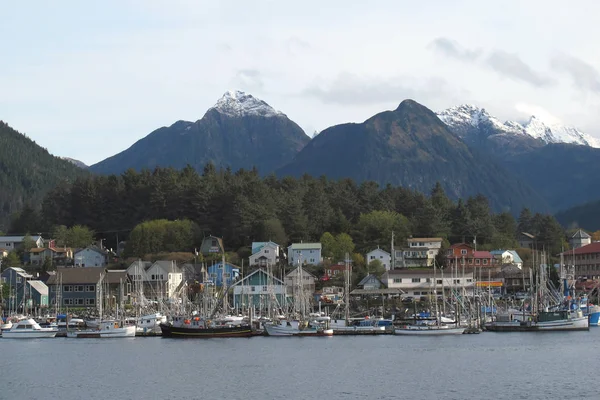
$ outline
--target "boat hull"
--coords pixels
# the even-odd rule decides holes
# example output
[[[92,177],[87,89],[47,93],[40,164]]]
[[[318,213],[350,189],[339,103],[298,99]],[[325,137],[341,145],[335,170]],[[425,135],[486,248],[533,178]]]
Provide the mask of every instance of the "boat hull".
[[[96,330],[74,331],[67,331],[67,337],[72,338],[114,338],[135,337],[136,331],[136,326],[126,326],[119,328],[114,328],[107,330]]]
[[[465,331],[465,327],[449,327],[427,326],[410,326],[408,327],[395,329],[393,334],[400,335],[427,336],[457,335],[462,335]]]
[[[575,318],[568,320],[563,320],[544,322],[496,322],[486,325],[486,330],[497,332],[539,332],[562,331],[584,331],[589,330],[589,322],[588,317],[583,317],[581,318]]]
[[[266,335],[271,336],[287,337],[294,336],[331,336],[335,333],[333,329],[326,329],[310,328],[300,329],[296,327],[271,324],[265,324]]]
[[[184,338],[216,338],[220,337],[224,338],[233,337],[249,337],[261,334],[255,331],[249,326],[239,326],[207,328],[199,329],[201,328],[196,328],[176,327],[169,324],[160,323],[160,327],[163,337]]]
[[[23,339],[46,338],[55,338],[58,332],[57,330],[49,330],[47,331],[32,331],[28,332],[2,331],[2,338],[13,339]]]

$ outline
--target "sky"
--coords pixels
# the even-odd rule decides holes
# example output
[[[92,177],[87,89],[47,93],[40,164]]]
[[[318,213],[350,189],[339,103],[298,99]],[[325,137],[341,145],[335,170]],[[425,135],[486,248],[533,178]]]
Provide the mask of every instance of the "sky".
[[[243,90],[263,100],[298,123],[309,136],[337,123],[360,122],[381,111],[395,109],[402,100],[411,98],[436,111],[464,103],[479,105],[500,119],[524,121],[534,114],[547,122],[569,124],[600,138],[600,55],[595,38],[600,37],[600,1],[579,1],[576,8],[564,1],[403,1],[274,1],[128,0],[33,2],[0,0],[0,118],[56,155],[74,158],[91,165],[119,152],[156,129],[179,120],[197,121],[228,90]]]

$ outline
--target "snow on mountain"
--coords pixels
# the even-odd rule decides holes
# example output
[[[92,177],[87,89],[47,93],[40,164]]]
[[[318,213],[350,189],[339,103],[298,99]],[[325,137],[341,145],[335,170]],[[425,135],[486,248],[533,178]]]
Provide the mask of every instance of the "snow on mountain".
[[[283,113],[274,109],[265,102],[252,96],[244,92],[236,90],[237,91],[227,91],[217,102],[215,106],[211,108],[216,110],[223,114],[236,117],[251,115],[267,117],[282,116],[286,116]]]
[[[64,160],[68,161],[82,169],[87,169],[88,167],[88,165],[87,165],[81,161],[72,158],[66,157],[60,157]]]
[[[536,116],[532,116],[527,123],[523,124],[513,121],[507,121],[503,123],[495,117],[490,115],[485,109],[472,105],[459,105],[447,109],[437,114],[440,119],[462,138],[469,134],[475,129],[486,131],[488,136],[494,134],[523,135],[527,135],[533,138],[538,139],[545,143],[570,143],[600,148],[600,140],[597,139],[573,127],[556,124],[549,124],[544,122]]]

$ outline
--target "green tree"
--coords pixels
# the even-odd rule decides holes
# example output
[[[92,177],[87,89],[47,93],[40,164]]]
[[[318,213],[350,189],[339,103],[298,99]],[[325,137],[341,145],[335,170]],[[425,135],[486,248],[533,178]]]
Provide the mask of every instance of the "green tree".
[[[334,260],[337,261],[345,260],[346,254],[351,255],[353,252],[355,247],[354,243],[352,239],[349,234],[343,233],[339,233],[341,234],[336,235],[335,240],[334,255]]]
[[[380,260],[371,260],[373,261],[369,262],[367,270],[367,274],[372,274],[380,278],[386,270]]]
[[[324,258],[333,258],[335,253],[337,252],[337,243],[335,238],[330,232],[326,232],[321,235],[320,240],[322,247],[322,254]]]
[[[68,228],[64,225],[57,225],[52,228],[51,234],[51,238],[55,240],[57,246],[61,247],[66,246],[71,246],[68,242],[69,238],[69,233]]]
[[[357,232],[362,240],[363,246],[362,250],[374,249],[377,245],[384,246],[391,242],[393,231],[397,242],[402,242],[409,236],[409,223],[406,217],[393,211],[373,211],[367,214],[361,214],[357,226]]]
[[[94,232],[85,226],[80,225],[76,225],[68,229],[67,233],[67,237],[66,241],[68,246],[76,248],[82,248],[86,247],[90,245],[94,242]]]
[[[7,253],[9,254],[5,257],[3,259],[2,266],[4,270],[4,268],[15,267],[20,267],[21,265],[21,261],[18,256],[16,252],[12,251],[14,252]]]
[[[28,232],[23,238],[23,242],[18,250],[19,255],[22,256],[30,251],[32,248],[37,247],[36,243]]]

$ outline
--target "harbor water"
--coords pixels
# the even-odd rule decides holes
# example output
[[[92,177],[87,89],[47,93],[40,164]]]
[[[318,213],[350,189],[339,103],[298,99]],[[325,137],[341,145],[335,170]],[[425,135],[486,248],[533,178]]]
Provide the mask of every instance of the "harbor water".
[[[202,399],[303,399],[514,399],[599,398],[596,385],[600,368],[600,329],[592,329],[588,332],[546,333],[491,333],[438,337],[361,336],[286,338],[181,339],[153,338],[106,339],[69,339],[65,338],[28,340],[0,339],[2,362],[0,395],[1,399]]]

